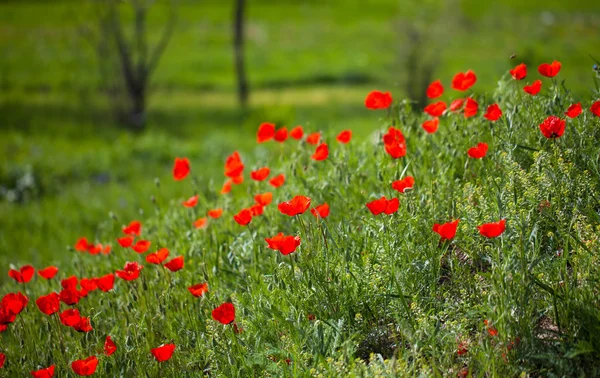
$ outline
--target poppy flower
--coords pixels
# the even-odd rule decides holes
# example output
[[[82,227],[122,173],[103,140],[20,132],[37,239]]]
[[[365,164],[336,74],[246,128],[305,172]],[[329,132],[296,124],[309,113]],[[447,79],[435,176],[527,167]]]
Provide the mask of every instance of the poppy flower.
[[[455,112],[461,109],[464,103],[464,99],[460,98],[453,101],[452,102],[449,109],[451,110],[449,111]]]
[[[184,267],[184,258],[183,256],[179,256],[170,260],[168,263],[164,264],[164,267],[168,269],[173,272],[180,270]]]
[[[310,206],[311,198],[301,195],[297,195],[289,201],[278,204],[278,208],[282,214],[285,214],[289,216],[293,216],[301,214],[305,212],[308,208]]]
[[[352,137],[352,131],[350,130],[344,130],[338,134],[336,138],[339,143],[345,144],[349,143]]]
[[[251,222],[252,218],[252,211],[249,209],[242,209],[239,213],[233,216],[234,220],[239,224],[242,226],[246,226],[247,225]]]
[[[207,215],[212,218],[215,219],[216,219],[220,218],[223,212],[224,211],[220,208],[216,209],[213,209],[208,211]]]
[[[84,289],[89,292],[96,290],[98,288],[97,284],[96,279],[94,279],[82,278],[80,281],[80,285],[82,289]]]
[[[74,328],[76,331],[85,333],[89,332],[93,330],[93,328],[91,325],[89,317],[81,317],[80,321],[71,328]]]
[[[391,105],[392,101],[392,97],[389,91],[384,93],[376,90],[374,90],[367,95],[365,99],[365,104],[366,108],[373,110],[382,109],[387,109]]]
[[[442,85],[440,80],[436,80],[427,87],[426,93],[427,97],[431,99],[434,99],[441,96],[442,95],[444,91],[444,87]]]
[[[433,224],[432,231],[440,235],[442,240],[450,240],[454,238],[456,234],[457,228],[459,221],[459,219],[453,221],[442,224]]]
[[[235,308],[233,303],[227,302],[214,309],[212,312],[212,318],[217,321],[221,323],[226,325],[232,323],[235,319]]]
[[[104,354],[107,356],[111,356],[117,349],[117,347],[115,343],[112,339],[110,335],[108,335],[105,340],[104,349]]]
[[[190,287],[188,287],[189,292],[195,297],[202,297],[207,291],[208,293],[208,284],[206,283],[200,283],[202,284],[197,284]]]
[[[129,248],[133,244],[134,238],[131,236],[127,236],[119,238],[117,240],[118,244],[125,248]]]
[[[276,188],[277,188],[283,185],[285,181],[285,177],[283,174],[279,174],[271,179],[269,182],[270,185]]]
[[[273,138],[275,134],[275,125],[271,123],[262,123],[259,127],[257,134],[257,143],[262,143],[267,141]]]
[[[30,265],[26,265],[24,266],[23,266],[18,270],[13,269],[9,270],[8,275],[16,281],[16,282],[21,283],[25,283],[29,282],[32,278],[35,272],[35,269]]]
[[[193,224],[195,228],[200,229],[206,228],[208,222],[206,217],[202,217],[202,218],[197,219]]]
[[[254,199],[256,203],[262,206],[266,206],[270,204],[272,201],[272,193],[270,192],[265,192],[267,193],[258,194],[254,196]]]
[[[190,163],[188,159],[186,158],[180,158],[176,157],[174,163],[172,171],[173,178],[178,181],[183,179],[188,176],[188,175],[190,171]]]
[[[509,71],[514,80],[521,80],[525,78],[527,74],[527,66],[523,63],[518,65],[513,69]]]
[[[74,247],[76,251],[83,252],[87,251],[89,247],[89,244],[87,238],[83,237],[79,239],[78,240]]]
[[[232,185],[232,181],[231,180],[227,180],[223,185],[223,186],[220,192],[222,194],[226,194],[230,192],[231,190]]]
[[[314,208],[310,210],[314,217],[317,218],[323,218],[323,219],[328,217],[330,213],[330,208],[328,204],[326,203],[322,203],[324,204],[319,205]]]
[[[239,174],[241,175],[232,178],[232,183],[238,185],[243,183],[244,181],[243,175]]]
[[[258,181],[262,181],[266,179],[269,175],[271,170],[267,167],[263,167],[255,171],[252,171],[250,175],[253,180]]]
[[[438,128],[439,123],[439,119],[440,118],[436,117],[435,118],[428,120],[427,120],[422,124],[422,128],[428,133],[431,134],[436,132]]]
[[[1,353],[0,354],[0,368],[2,368],[5,362],[6,358],[5,354]]]
[[[288,255],[296,250],[296,249],[301,243],[300,236],[285,236],[281,231],[279,234],[271,238],[265,238],[269,248],[274,250],[278,250],[282,255]]]
[[[61,280],[61,287],[64,289],[76,289],[79,279],[75,276],[71,276],[67,278]]]
[[[227,157],[225,164],[225,176],[232,178],[240,176],[244,169],[244,165],[241,160],[239,153],[235,150],[231,155]]]
[[[402,157],[406,155],[406,148],[405,139],[401,131],[393,127],[390,127],[387,133],[383,135],[383,139],[385,150],[392,158],[396,159]]]
[[[66,288],[62,290],[61,290],[59,294],[59,297],[62,302],[68,305],[73,305],[77,304],[82,297],[82,296],[78,290],[74,288]]]
[[[600,117],[600,101],[596,101],[591,105],[590,110],[595,116]]]
[[[131,281],[137,279],[139,276],[140,272],[143,268],[143,266],[136,262],[127,262],[125,265],[123,270],[118,270],[115,272],[116,276],[126,281]]]
[[[149,248],[151,244],[151,242],[147,240],[138,240],[135,245],[132,246],[132,249],[136,252],[140,254],[145,253]]]
[[[195,207],[197,205],[199,197],[199,195],[194,195],[182,203],[184,207],[191,208]]]
[[[107,292],[113,289],[114,285],[114,274],[110,273],[96,279],[96,281],[98,288],[104,292]]]
[[[469,157],[478,159],[482,158],[486,156],[488,150],[488,146],[487,143],[481,142],[475,147],[470,148],[467,152]]]
[[[433,117],[437,117],[442,115],[446,109],[447,107],[446,103],[442,101],[441,101],[427,105],[424,109],[424,113],[425,112],[428,114]]]
[[[453,77],[452,84],[452,88],[459,91],[466,91],[476,83],[477,78],[474,72],[470,70],[464,73],[460,72]]]
[[[52,378],[54,375],[55,369],[55,365],[50,366],[50,367],[31,372],[31,375],[35,378]]]
[[[36,304],[40,311],[47,315],[51,315],[59,311],[60,307],[60,296],[55,292],[53,292],[45,296],[41,296],[36,300]]]
[[[282,143],[286,141],[288,137],[288,131],[286,127],[282,127],[275,132],[274,136],[274,140],[280,143]]]
[[[498,222],[494,222],[481,225],[477,226],[481,235],[487,238],[494,238],[500,236],[505,230],[505,224],[507,220],[503,219]]]
[[[314,160],[318,161],[322,161],[324,160],[328,157],[329,153],[328,145],[326,143],[322,143],[322,144],[318,146],[315,152],[311,157]]]
[[[264,212],[264,208],[262,205],[258,204],[254,204],[249,208],[251,212],[253,217],[262,215]]]
[[[20,292],[16,293],[9,293],[4,296],[0,302],[0,306],[6,310],[7,310],[13,315],[19,315],[22,311],[27,305],[29,301],[27,297]]]
[[[297,126],[291,130],[289,136],[297,140],[303,139],[302,138],[304,134],[302,126]]]
[[[563,135],[564,131],[565,131],[566,121],[559,118],[555,116],[548,116],[539,126],[541,131],[543,135],[547,138],[557,138]]]
[[[502,112],[498,104],[493,104],[489,106],[488,105],[487,111],[484,115],[485,118],[491,121],[496,121],[502,116]]]
[[[81,317],[80,313],[78,309],[69,309],[60,313],[59,316],[61,323],[66,326],[71,327],[75,326],[76,325],[80,322],[81,318]]]
[[[146,256],[146,261],[151,264],[155,264],[157,265],[162,263],[169,255],[169,250],[166,248],[161,248],[161,249],[154,253],[152,253]]]
[[[411,176],[406,176],[404,179],[395,181],[391,184],[392,188],[397,191],[401,193],[405,193],[408,191],[412,190],[415,182],[414,178]]]
[[[122,232],[127,235],[136,236],[140,236],[141,232],[141,226],[142,228],[141,222],[140,222],[136,220],[130,222],[127,226],[122,227]]]
[[[382,213],[388,214],[388,215],[392,214],[398,210],[399,206],[399,201],[396,197],[390,200],[387,200],[386,197],[381,197],[381,198],[365,204],[372,214],[376,216]]]
[[[537,95],[540,92],[542,84],[541,80],[536,80],[530,85],[523,88],[525,92],[533,96]]]
[[[561,63],[555,60],[551,63],[552,64],[546,63],[541,64],[538,68],[538,72],[542,75],[550,78],[556,76],[560,71],[561,67]]]
[[[103,247],[102,244],[98,243],[94,245],[90,245],[88,248],[88,252],[92,255],[96,255],[102,252]]]
[[[564,114],[570,118],[575,118],[581,114],[582,112],[582,108],[581,103],[577,103],[571,105]]]
[[[151,353],[158,362],[164,362],[169,360],[172,356],[176,347],[174,344],[165,344],[155,348],[151,349]]]
[[[72,369],[77,375],[82,376],[90,376],[94,374],[97,368],[98,360],[96,356],[91,356],[85,359],[73,361],[71,365]]]
[[[38,275],[47,280],[51,279],[57,274],[58,270],[58,268],[54,266],[50,266],[43,269],[39,270],[38,271]]]
[[[103,254],[106,255],[110,253],[112,248],[111,245],[108,245],[104,246],[104,247],[102,251]]]
[[[458,343],[457,351],[457,355],[460,356],[465,355],[468,351],[468,350],[465,343],[463,342],[459,342],[461,343]]]
[[[321,133],[319,132],[314,132],[316,133],[309,134],[307,137],[306,141],[308,144],[315,145],[319,144],[321,137]]]
[[[466,99],[466,104],[464,110],[464,117],[467,118],[471,117],[476,115],[478,111],[478,103],[473,99],[469,97],[469,98]]]
[[[17,314],[13,313],[10,309],[3,305],[1,306],[0,307],[0,326],[2,326],[2,331],[6,330],[7,324],[13,323],[16,320]]]

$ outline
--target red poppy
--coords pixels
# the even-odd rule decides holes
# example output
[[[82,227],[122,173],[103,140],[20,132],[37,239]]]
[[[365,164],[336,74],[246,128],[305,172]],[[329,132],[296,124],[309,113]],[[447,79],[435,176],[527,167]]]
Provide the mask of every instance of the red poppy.
[[[565,131],[566,121],[559,118],[555,116],[548,116],[539,126],[541,131],[543,135],[547,138],[557,138],[563,135],[564,131]]]
[[[110,273],[96,279],[96,282],[98,286],[98,288],[104,292],[107,292],[111,290],[114,286],[114,274]]]
[[[134,238],[131,236],[127,236],[119,238],[118,237],[117,241],[122,247],[126,248],[131,247],[132,243],[133,245]]]
[[[77,289],[73,288],[66,288],[62,290],[61,290],[59,294],[59,297],[62,302],[68,305],[74,305],[78,303],[80,299],[86,295],[87,295],[87,292],[82,292],[80,293]]]
[[[304,134],[302,126],[297,126],[291,130],[290,133],[290,137],[294,138],[294,139],[298,140],[302,139],[302,138]]]
[[[151,244],[151,242],[147,240],[138,240],[135,245],[132,246],[132,249],[136,252],[140,254],[145,253],[149,248]]]
[[[500,236],[505,230],[505,224],[507,220],[503,219],[498,222],[494,222],[481,225],[477,226],[481,235],[490,238],[494,238]]]
[[[202,217],[202,218],[197,219],[193,224],[195,228],[200,229],[206,228],[208,222],[206,217]]]
[[[311,157],[314,160],[318,161],[322,161],[326,159],[328,157],[329,153],[328,145],[325,143],[321,143],[317,148],[315,152]]]
[[[267,141],[273,138],[275,134],[275,125],[271,123],[262,123],[259,127],[257,134],[257,141],[258,143],[262,143]]]
[[[0,354],[0,368],[2,368],[5,362],[6,358],[5,354],[1,353]]]
[[[212,218],[215,219],[216,219],[220,218],[223,212],[224,211],[220,208],[216,208],[218,209],[213,209],[208,211],[207,215]]]
[[[96,255],[102,252],[103,248],[102,244],[98,243],[94,245],[90,245],[88,248],[88,252],[92,255]]]
[[[60,296],[55,292],[53,292],[45,296],[41,296],[36,300],[36,304],[40,311],[47,315],[51,315],[59,311],[60,307]]]
[[[244,169],[244,165],[241,160],[239,153],[235,150],[231,155],[227,157],[225,164],[225,176],[232,178],[240,176]]]
[[[253,180],[258,181],[262,181],[266,179],[269,175],[271,170],[267,167],[263,167],[255,171],[252,171],[250,175]]]
[[[463,73],[461,72],[455,75],[452,81],[452,88],[459,91],[465,91],[467,90],[476,83],[477,78],[474,72],[470,70],[466,71],[468,72]]]
[[[453,221],[442,224],[437,224],[437,223],[433,225],[432,229],[435,233],[439,234],[442,240],[450,240],[454,238],[456,234],[457,228],[459,221],[459,219]]]
[[[461,109],[464,103],[464,99],[460,98],[453,101],[452,102],[449,109],[451,110],[449,111],[455,112]]]
[[[282,214],[285,214],[289,216],[293,216],[301,214],[305,212],[308,208],[310,206],[311,198],[301,195],[297,195],[289,201],[278,204],[278,208]]]
[[[60,313],[59,316],[61,323],[66,326],[71,327],[75,326],[76,325],[80,322],[81,318],[81,317],[80,313],[78,309],[69,309]]]
[[[75,276],[71,276],[67,278],[61,280],[61,287],[65,289],[76,289],[78,282],[78,278]]]
[[[550,78],[556,76],[560,71],[561,67],[561,63],[555,60],[550,64],[546,63],[541,64],[538,68],[538,72],[542,75]]]
[[[39,275],[43,278],[48,280],[53,278],[57,273],[58,272],[58,268],[54,266],[49,266],[43,269],[39,270],[38,271],[38,275]]]
[[[270,185],[276,188],[277,188],[283,185],[285,181],[285,176],[282,174],[280,174],[270,179],[269,183]]]
[[[35,269],[30,265],[26,265],[24,266],[23,266],[18,270],[13,269],[9,270],[8,275],[16,281],[16,282],[21,283],[25,283],[29,282],[32,278],[35,272]]]
[[[199,195],[194,195],[182,203],[184,207],[191,208],[195,207],[197,205],[199,197]]]
[[[487,111],[484,115],[485,118],[491,121],[496,121],[502,116],[502,112],[498,104],[493,104],[489,106],[488,105]]]
[[[122,232],[127,235],[136,236],[140,236],[141,232],[141,228],[142,226],[140,221],[135,220],[130,222],[127,226],[122,227]]]
[[[540,92],[542,84],[541,80],[536,80],[530,85],[523,88],[525,92],[533,96],[537,95]]]
[[[306,141],[308,144],[315,145],[319,144],[321,137],[321,133],[319,132],[314,132],[316,133],[309,134],[307,137]]]
[[[464,117],[467,118],[471,117],[476,115],[478,111],[478,103],[473,99],[469,97],[469,98],[466,99],[466,104],[464,110]]]
[[[223,185],[223,186],[220,192],[222,194],[226,194],[230,192],[231,190],[232,182],[231,180],[227,180]]]
[[[91,326],[90,319],[87,317],[81,317],[80,321],[72,327],[76,330],[76,331],[85,333],[89,332],[93,330],[93,327]]]
[[[232,178],[232,183],[238,185],[243,183],[244,181],[243,175],[239,174],[241,175]]]
[[[104,352],[106,356],[111,356],[117,349],[117,347],[115,343],[112,339],[110,335],[108,335],[105,340],[104,348]]]
[[[251,212],[253,217],[262,215],[264,212],[264,208],[262,205],[258,204],[254,204],[249,208]]]
[[[391,184],[392,188],[397,191],[401,193],[405,193],[408,191],[412,190],[415,182],[414,178],[411,176],[406,176],[404,179],[395,181]]]
[[[288,131],[286,127],[282,127],[275,132],[274,136],[274,140],[278,142],[283,143],[288,137]]]
[[[446,109],[447,107],[446,103],[442,101],[441,101],[427,105],[424,109],[424,113],[425,112],[428,114],[433,117],[437,117],[442,115]]]
[[[170,260],[168,263],[164,264],[164,267],[168,269],[173,272],[175,272],[181,270],[184,266],[184,258],[183,256],[179,256]]]
[[[178,181],[183,179],[188,176],[188,175],[190,171],[190,163],[188,159],[186,158],[180,158],[176,157],[174,163],[172,171],[173,178]]]
[[[214,309],[212,312],[212,318],[217,321],[223,324],[228,324],[232,323],[235,319],[235,308],[233,303],[227,302]]]
[[[367,207],[373,215],[378,215],[382,213],[389,215],[394,213],[398,210],[399,206],[399,202],[398,198],[394,198],[390,200],[387,200],[386,197],[380,197],[382,198],[373,201],[366,204]]]
[[[487,143],[481,142],[475,147],[470,148],[467,152],[469,157],[478,159],[482,158],[486,156],[488,150],[488,146]]]
[[[571,105],[564,114],[570,118],[575,118],[581,114],[582,112],[582,108],[581,103],[577,103]]]
[[[466,348],[466,343],[462,342],[460,342],[459,344],[458,342],[457,355],[461,356],[467,353],[468,351],[467,346]]]
[[[90,376],[94,374],[97,368],[98,360],[96,356],[91,356],[83,360],[77,360],[72,362],[71,366],[73,370],[77,375],[82,376]]]
[[[352,137],[352,131],[350,130],[344,130],[338,134],[336,138],[339,143],[345,144],[349,143]]]
[[[82,289],[84,289],[89,292],[96,290],[98,288],[97,284],[96,279],[92,278],[93,279],[83,278],[80,281],[80,285]]]
[[[200,283],[202,284],[197,284],[190,287],[188,287],[189,292],[195,297],[202,297],[207,291],[208,293],[208,284],[206,283]]]
[[[166,248],[161,248],[161,249],[154,253],[152,253],[146,256],[146,260],[148,263],[155,264],[157,265],[162,263],[169,255],[169,250]]]
[[[591,105],[590,110],[595,116],[600,117],[600,100],[595,102]]]
[[[272,193],[270,192],[265,192],[267,193],[258,194],[254,196],[254,201],[255,199],[256,203],[262,206],[266,206],[269,205],[272,201]]]
[[[29,301],[27,297],[20,292],[16,293],[9,293],[5,295],[2,299],[0,303],[1,308],[9,312],[10,315],[6,314],[8,318],[12,318],[13,316],[19,315],[22,311],[27,305]],[[2,316],[0,316],[0,323],[9,323],[13,321],[2,321]]]
[[[233,217],[236,222],[241,225],[244,226],[248,225],[251,222],[252,218],[252,212],[250,209],[246,208],[247,209],[243,209],[237,214]]]
[[[164,362],[169,360],[172,356],[176,347],[175,344],[165,344],[155,348],[151,349],[151,353],[158,362]]]
[[[513,69],[509,71],[514,80],[521,80],[525,78],[527,74],[527,66],[523,63],[518,65]]]
[[[296,249],[301,243],[300,236],[286,236],[281,232],[275,236],[271,238],[265,238],[265,240],[268,244],[268,248],[279,251],[283,255],[288,255],[296,250]]]
[[[6,330],[7,324],[13,323],[16,320],[17,314],[13,313],[10,309],[3,305],[1,306],[0,307],[0,326],[2,326],[2,331]]]
[[[324,204],[319,205],[312,209],[311,208],[311,213],[317,218],[326,218],[329,216],[330,212],[330,208],[328,204],[326,203],[322,203]]]
[[[367,95],[365,99],[365,104],[366,108],[373,110],[382,109],[386,109],[391,105],[392,101],[392,97],[389,91],[384,93],[376,90],[374,90]]]
[[[422,125],[422,127],[426,132],[431,134],[436,132],[438,128],[439,123],[439,119],[440,118],[436,117],[435,118],[428,120],[425,121]]]
[[[102,251],[103,254],[106,255],[110,253],[112,248],[111,245],[108,245],[104,246],[104,247]]]
[[[139,276],[140,272],[143,268],[143,266],[136,262],[127,262],[125,265],[123,270],[118,270],[115,272],[116,276],[126,281],[131,281],[137,279]]]
[[[442,85],[440,80],[436,80],[427,87],[426,93],[427,97],[431,99],[434,99],[441,96],[442,95],[444,91],[444,87]]]
[[[52,378],[54,375],[55,369],[55,365],[50,366],[50,367],[31,372],[31,375],[35,378]]]
[[[89,247],[89,244],[87,238],[83,237],[79,239],[78,240],[74,247],[76,251],[83,252],[87,251]]]
[[[393,127],[390,127],[387,133],[383,135],[383,139],[385,150],[392,158],[396,159],[402,157],[406,155],[406,146],[405,139],[401,131]]]

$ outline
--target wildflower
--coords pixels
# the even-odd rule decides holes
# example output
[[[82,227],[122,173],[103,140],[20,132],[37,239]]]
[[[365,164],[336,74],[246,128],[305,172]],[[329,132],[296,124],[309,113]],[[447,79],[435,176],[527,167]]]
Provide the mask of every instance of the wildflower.
[[[481,235],[488,238],[494,238],[500,236],[505,230],[505,224],[507,220],[503,219],[498,222],[494,222],[481,225],[477,226]]]
[[[97,368],[98,360],[96,356],[91,356],[85,359],[73,361],[71,365],[72,368],[75,373],[80,376],[89,376],[94,374]]]
[[[226,194],[230,192],[231,190],[232,182],[231,180],[227,180],[223,185],[223,186],[220,192],[222,194]]]
[[[272,193],[270,192],[265,192],[267,193],[258,194],[254,196],[254,199],[256,203],[262,205],[260,206],[265,206],[269,205],[272,201]]]
[[[307,210],[310,205],[311,198],[304,196],[298,195],[293,198],[289,201],[278,204],[278,208],[282,214],[285,214],[289,216],[293,216],[298,215],[303,213]]]
[[[309,144],[314,145],[318,145],[320,141],[321,137],[321,133],[319,132],[314,132],[316,133],[309,134],[307,137],[306,142]]]
[[[52,279],[58,272],[58,268],[54,266],[49,266],[43,269],[39,270],[38,271],[38,275],[47,280]]]
[[[104,352],[106,356],[111,356],[117,349],[117,347],[115,343],[112,339],[110,335],[108,335],[105,340],[104,348]]]
[[[542,75],[550,78],[556,76],[560,71],[561,67],[561,63],[555,60],[550,64],[546,63],[541,64],[538,68],[538,72]]]
[[[275,134],[275,125],[271,123],[262,123],[259,127],[257,134],[257,141],[258,143],[262,143],[267,141],[273,138]]]
[[[76,325],[80,322],[81,318],[81,316],[79,310],[75,309],[69,309],[64,311],[59,314],[59,318],[62,324],[69,327],[72,327]]]
[[[523,88],[525,92],[533,96],[537,95],[540,92],[542,84],[541,80],[536,80],[530,85]]]
[[[431,99],[434,99],[441,96],[442,95],[444,91],[444,87],[442,85],[440,80],[436,80],[427,87],[426,93],[427,97]]]
[[[225,325],[230,324],[235,320],[235,308],[233,303],[226,302],[219,306],[212,311],[212,318],[217,321]]]
[[[241,160],[239,153],[235,150],[231,155],[227,157],[225,164],[225,176],[232,178],[240,176],[244,169],[244,165]]]
[[[446,109],[447,107],[446,103],[442,101],[441,101],[427,105],[424,109],[424,113],[425,112],[428,114],[433,117],[437,117],[442,115]]]
[[[143,268],[143,266],[136,262],[127,262],[125,265],[123,270],[118,270],[115,272],[116,276],[126,281],[131,281],[137,279],[139,276],[140,272]]]
[[[527,74],[527,66],[523,63],[518,65],[513,69],[509,71],[514,80],[521,80],[525,78]]]
[[[146,260],[148,263],[157,265],[162,263],[169,255],[169,250],[166,248],[162,248],[157,251],[158,252],[152,253],[146,256]]]
[[[365,99],[365,104],[366,108],[373,110],[382,109],[387,109],[391,105],[392,101],[392,97],[389,91],[385,93],[375,90],[369,93]]]
[[[54,375],[55,369],[55,365],[51,365],[50,367],[31,372],[31,375],[35,378],[52,378]]]
[[[557,138],[563,135],[564,131],[565,131],[566,121],[559,118],[555,116],[548,116],[539,126],[541,131],[543,135],[547,138]]]
[[[200,229],[206,228],[207,224],[207,219],[206,217],[202,217],[198,219],[193,223],[193,224],[195,228]]]
[[[300,245],[301,241],[299,236],[286,236],[281,232],[275,236],[271,238],[265,238],[269,248],[274,250],[278,250],[282,255],[287,255],[295,251],[298,246]]]
[[[220,208],[216,209],[213,209],[208,211],[207,215],[212,218],[215,219],[216,219],[220,218],[223,212],[224,211]]]
[[[141,226],[142,228],[141,222],[140,222],[136,220],[130,222],[127,226],[122,227],[122,232],[127,235],[136,236],[140,236],[141,232]]]
[[[452,102],[449,109],[451,110],[449,111],[455,112],[461,109],[463,105],[465,100],[461,98],[460,98],[453,101]]]
[[[428,120],[427,120],[422,124],[422,128],[428,133],[431,134],[436,132],[438,128],[439,123],[439,119],[440,118],[436,117],[435,118]]]
[[[98,288],[104,292],[109,292],[107,291],[113,290],[112,289],[114,285],[114,274],[110,273],[96,279],[97,286],[98,284]]]
[[[487,112],[484,115],[485,118],[491,121],[496,121],[502,116],[502,112],[498,104],[492,104],[487,108]]]
[[[151,353],[158,362],[164,362],[169,360],[172,356],[176,347],[174,344],[164,344],[156,348],[151,349]]]
[[[297,126],[291,130],[290,133],[290,137],[294,138],[294,139],[298,140],[302,139],[302,138],[304,134],[302,126]]]
[[[80,321],[72,327],[76,330],[76,331],[85,333],[89,332],[93,330],[92,326],[91,326],[89,317],[81,317]]]
[[[184,207],[191,208],[195,207],[197,205],[199,197],[199,195],[194,195],[182,203]]]
[[[466,104],[464,110],[464,117],[467,118],[471,117],[476,115],[478,111],[478,103],[473,99],[469,97],[469,98],[466,99]]]
[[[313,160],[320,161],[324,160],[328,157],[329,153],[328,145],[324,143],[321,143],[317,148],[315,152],[311,157]]]
[[[151,242],[147,240],[138,240],[135,245],[132,246],[132,249],[139,254],[144,253],[148,250],[151,244]]]
[[[466,91],[475,84],[477,78],[474,72],[470,70],[464,73],[460,72],[453,77],[452,84],[452,88],[459,91]]]
[[[285,181],[285,177],[283,174],[279,174],[271,179],[269,182],[270,185],[276,188],[277,188],[283,185]]]
[[[4,364],[6,359],[6,355],[4,353],[0,353],[0,368],[2,368]]]
[[[252,211],[249,209],[242,209],[238,214],[234,215],[234,220],[239,224],[243,226],[244,226],[250,223],[252,219]]]
[[[16,281],[16,282],[21,283],[25,283],[29,282],[32,278],[35,272],[35,269],[30,265],[24,265],[26,266],[22,266],[19,270],[11,269],[9,270],[8,275]]]
[[[405,193],[408,191],[412,190],[415,182],[414,178],[411,176],[407,176],[403,179],[392,182],[391,187],[395,190],[401,193]]]
[[[582,108],[581,103],[577,103],[571,105],[564,114],[570,118],[575,118],[581,114],[582,112]]]
[[[314,217],[317,218],[323,218],[323,219],[328,217],[330,213],[330,208],[328,204],[326,203],[322,203],[324,204],[319,205],[314,208],[310,210]]]
[[[459,219],[453,221],[442,224],[437,224],[437,223],[433,225],[432,229],[435,233],[439,234],[442,240],[450,240],[454,238],[456,234],[459,221]]]
[[[288,137],[288,131],[286,127],[282,127],[275,132],[274,136],[274,140],[278,142],[283,143]]]
[[[53,292],[45,296],[41,296],[36,300],[36,304],[41,312],[47,315],[51,315],[59,311],[60,305],[60,300],[59,295],[55,292]]]
[[[202,297],[207,291],[208,293],[208,284],[206,283],[199,283],[201,284],[197,284],[190,287],[188,287],[189,292],[195,297]]]
[[[396,159],[402,157],[406,155],[406,146],[405,139],[401,131],[393,127],[389,127],[388,131],[383,137],[383,139],[385,150],[392,158]]]
[[[87,238],[83,237],[79,239],[78,240],[74,247],[76,251],[83,252],[87,251],[89,247],[89,244]]]
[[[590,110],[595,116],[600,117],[600,100],[595,102],[591,105]]]
[[[183,179],[188,176],[188,175],[190,171],[190,163],[188,159],[186,158],[175,158],[174,165],[172,171],[173,178],[178,181]]]
[[[4,310],[10,312],[9,318],[12,318],[12,314],[13,316],[19,315],[22,311],[27,305],[29,301],[27,297],[20,292],[16,293],[9,293],[4,296],[0,302],[0,311]],[[0,317],[0,323],[3,323],[1,315]],[[10,323],[9,321],[4,323]]]
[[[373,201],[366,204],[367,207],[374,216],[378,215],[382,213],[389,215],[394,213],[398,210],[399,206],[399,201],[396,197],[390,200],[387,200],[386,197],[381,197],[381,198]]]
[[[352,137],[352,131],[350,130],[344,130],[338,134],[336,138],[336,140],[340,143],[345,144],[349,143]]]
[[[262,215],[264,211],[264,207],[262,205],[258,204],[255,204],[250,207],[250,211],[251,211],[253,217]]]
[[[183,256],[179,256],[170,260],[168,263],[164,264],[164,267],[168,269],[173,272],[180,270],[184,267],[184,258]]]
[[[457,355],[460,356],[465,355],[468,351],[467,346],[465,342],[459,342],[458,344],[457,351]]]
[[[134,238],[131,236],[127,236],[119,238],[118,237],[117,241],[122,247],[126,248],[131,247],[132,243],[133,245]]]
[[[481,142],[475,147],[470,148],[467,152],[469,156],[469,157],[478,159],[482,158],[486,156],[488,150],[488,146],[487,143]]]
[[[252,171],[250,175],[253,180],[258,181],[262,181],[266,179],[269,175],[270,174],[270,170],[268,167],[264,167],[257,170],[253,171]]]

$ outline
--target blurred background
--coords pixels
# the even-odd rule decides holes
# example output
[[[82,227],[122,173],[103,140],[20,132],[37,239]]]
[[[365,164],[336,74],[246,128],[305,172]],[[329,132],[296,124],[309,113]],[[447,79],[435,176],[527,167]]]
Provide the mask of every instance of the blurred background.
[[[472,68],[478,75],[476,93],[491,93],[507,70],[522,62],[528,65],[531,77],[537,78],[536,68],[541,62],[561,61],[564,65],[559,77],[578,99],[588,102],[593,85],[593,57],[600,60],[600,5],[597,0],[496,0],[376,0],[178,0],[56,0],[51,1],[3,0],[0,4],[0,267],[28,262],[38,266],[69,260],[65,248],[82,235],[93,241],[112,211],[120,223],[145,218],[153,208],[151,196],[179,200],[193,195],[193,185],[171,185],[171,167],[175,156],[189,156],[198,185],[218,191],[223,183],[222,160],[235,149],[245,152],[250,163],[256,147],[255,131],[263,121],[332,133],[349,127],[358,139],[368,135],[382,124],[363,105],[365,94],[373,89],[392,91],[395,100],[411,98],[419,112],[428,83],[440,78],[447,88],[454,73]],[[164,184],[157,188],[155,178]]]

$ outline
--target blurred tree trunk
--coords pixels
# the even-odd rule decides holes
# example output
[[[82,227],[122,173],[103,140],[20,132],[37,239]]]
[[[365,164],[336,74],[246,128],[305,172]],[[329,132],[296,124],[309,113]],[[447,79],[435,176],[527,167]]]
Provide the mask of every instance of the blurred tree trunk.
[[[249,89],[246,75],[245,66],[244,43],[245,7],[245,0],[235,0],[234,18],[233,22],[234,36],[234,55],[237,85],[237,94],[239,103],[242,108],[247,107]]]

